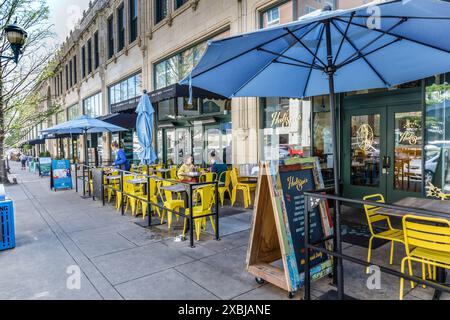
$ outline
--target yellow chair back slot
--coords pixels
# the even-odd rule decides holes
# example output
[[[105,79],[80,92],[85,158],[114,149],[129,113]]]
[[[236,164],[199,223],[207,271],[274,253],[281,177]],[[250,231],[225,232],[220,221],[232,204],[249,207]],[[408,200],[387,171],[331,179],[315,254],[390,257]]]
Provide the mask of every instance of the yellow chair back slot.
[[[450,221],[443,219],[416,216],[412,215],[406,215],[403,219],[403,224],[405,237],[405,241],[407,245],[407,251],[410,252],[413,246],[417,248],[439,251],[445,253],[450,253]]]

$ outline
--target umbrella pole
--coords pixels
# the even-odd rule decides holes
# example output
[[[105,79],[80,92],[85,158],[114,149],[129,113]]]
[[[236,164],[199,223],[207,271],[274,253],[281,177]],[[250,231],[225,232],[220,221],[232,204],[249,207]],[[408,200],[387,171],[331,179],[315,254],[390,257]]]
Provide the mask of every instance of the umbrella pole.
[[[335,195],[339,197],[341,193],[340,186],[340,164],[338,154],[337,127],[337,122],[335,96],[334,76],[336,68],[333,64],[333,57],[331,40],[330,19],[325,22],[326,35],[327,55],[328,66],[327,71],[329,83],[330,113],[331,111],[332,131],[333,157],[334,175],[334,181]],[[340,208],[341,204],[340,201],[336,200],[334,206],[334,217],[333,221],[334,227],[333,250],[339,254],[342,254],[341,230],[340,217]],[[337,286],[338,300],[344,300],[344,285],[343,266],[342,259],[337,257],[333,257],[334,265],[334,282]]]

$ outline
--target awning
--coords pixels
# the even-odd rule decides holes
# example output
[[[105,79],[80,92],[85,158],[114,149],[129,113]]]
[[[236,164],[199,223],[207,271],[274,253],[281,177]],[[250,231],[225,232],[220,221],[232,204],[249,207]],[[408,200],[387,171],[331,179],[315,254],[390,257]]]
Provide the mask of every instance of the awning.
[[[150,93],[149,92],[150,99],[152,103],[156,103],[173,98],[184,97],[189,98],[189,86],[185,85],[175,84],[170,86],[156,90]],[[213,99],[222,100],[228,99],[221,95],[202,89],[195,87],[192,88],[193,98]]]
[[[35,146],[33,145],[45,144],[45,139],[31,139],[33,140],[29,140],[21,143],[19,145],[21,148],[26,145]]]
[[[100,117],[98,119],[114,125],[128,129],[132,129],[136,127],[136,124],[137,114],[133,112],[134,113],[115,113]]]

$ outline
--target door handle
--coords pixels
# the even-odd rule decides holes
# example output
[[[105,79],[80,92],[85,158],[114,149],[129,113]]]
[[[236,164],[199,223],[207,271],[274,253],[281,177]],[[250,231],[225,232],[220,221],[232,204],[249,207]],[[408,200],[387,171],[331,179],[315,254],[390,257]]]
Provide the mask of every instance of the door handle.
[[[389,156],[384,156],[383,159],[383,168],[386,169],[390,169],[391,167],[391,160]]]

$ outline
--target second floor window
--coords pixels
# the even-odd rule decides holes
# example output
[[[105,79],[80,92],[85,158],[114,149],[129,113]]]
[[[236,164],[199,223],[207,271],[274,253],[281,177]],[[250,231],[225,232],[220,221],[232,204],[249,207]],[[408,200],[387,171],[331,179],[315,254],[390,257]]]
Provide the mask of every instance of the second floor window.
[[[118,46],[117,51],[121,51],[124,48],[125,44],[125,21],[124,10],[124,6],[123,4],[118,8],[117,12],[118,40]]]
[[[102,98],[101,93],[98,93],[88,98],[83,101],[83,113],[86,115],[93,117],[97,117],[102,115]]]
[[[138,33],[138,0],[129,0],[130,20],[130,37],[129,42],[131,43],[137,39]]]
[[[108,19],[107,23],[108,35],[108,59],[110,59],[113,57],[114,53],[114,23],[113,16],[110,16]]]
[[[167,17],[169,9],[168,2],[168,0],[155,0],[155,24],[159,23],[161,21],[165,18]]]
[[[74,120],[75,119],[79,117],[81,112],[81,108],[80,108],[79,104],[75,104],[75,105],[70,106],[67,110],[68,121]]]

